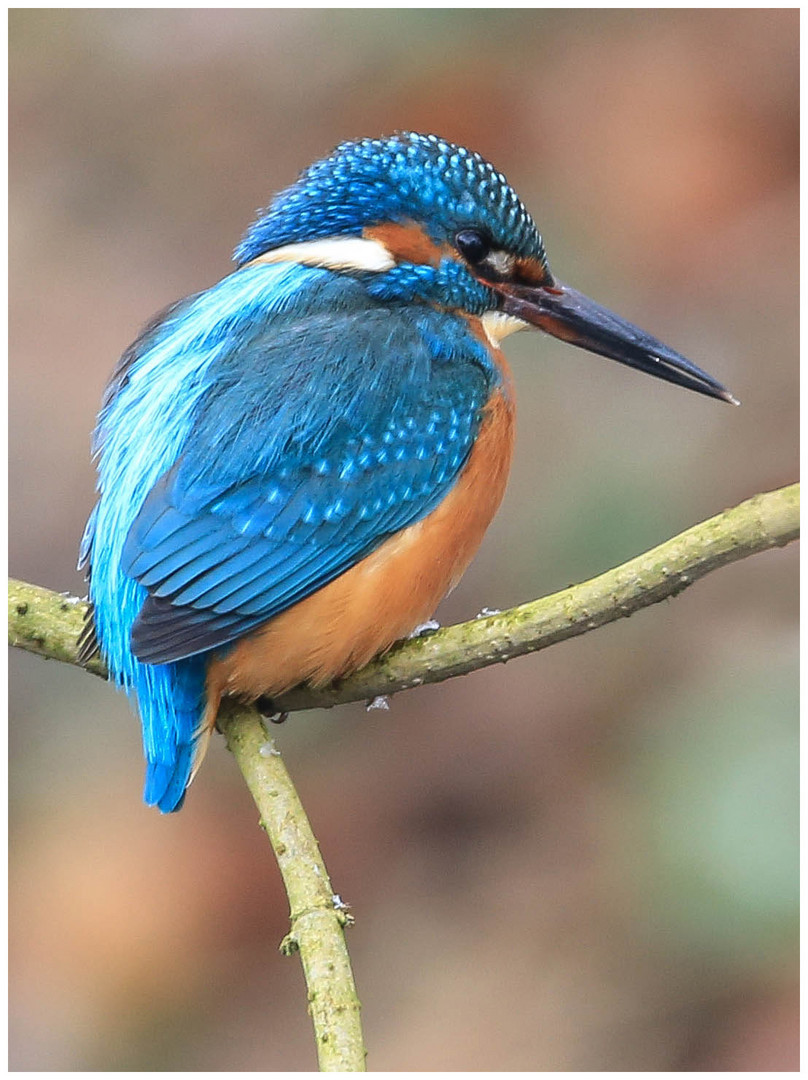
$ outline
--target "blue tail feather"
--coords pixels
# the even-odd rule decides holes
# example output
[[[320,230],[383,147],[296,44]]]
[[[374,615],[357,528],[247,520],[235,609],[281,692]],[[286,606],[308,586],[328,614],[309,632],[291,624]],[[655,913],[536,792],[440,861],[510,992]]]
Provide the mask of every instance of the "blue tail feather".
[[[177,748],[175,761],[169,765],[158,762],[147,762],[143,797],[146,804],[150,806],[156,806],[164,813],[176,812],[183,805],[194,758],[194,746],[190,744]]]
[[[206,707],[205,690],[205,662],[201,656],[171,664],[161,665],[138,665],[135,686],[143,729],[144,752],[147,764],[143,798],[147,805],[155,805],[164,813],[176,811],[182,806],[194,764],[200,724]]]

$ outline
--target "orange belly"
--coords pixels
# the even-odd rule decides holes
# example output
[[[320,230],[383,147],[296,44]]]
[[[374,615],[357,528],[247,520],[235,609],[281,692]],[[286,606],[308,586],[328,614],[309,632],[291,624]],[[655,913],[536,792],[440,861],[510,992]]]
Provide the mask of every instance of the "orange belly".
[[[274,696],[304,681],[318,686],[357,669],[431,617],[440,601],[457,583],[474,556],[504,494],[512,454],[514,430],[514,409],[509,393],[496,392],[486,408],[480,431],[460,478],[442,503],[422,520],[388,539],[374,552],[319,591],[270,620],[264,627],[239,641],[227,655],[210,663],[207,680],[208,700],[207,721],[213,722],[223,693],[251,699],[264,695]]]

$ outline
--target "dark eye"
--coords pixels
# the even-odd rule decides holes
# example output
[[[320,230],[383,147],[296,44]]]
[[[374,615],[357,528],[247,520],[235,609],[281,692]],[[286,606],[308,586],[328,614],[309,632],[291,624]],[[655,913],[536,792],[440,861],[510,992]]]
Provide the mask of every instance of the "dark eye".
[[[476,264],[482,261],[490,252],[492,246],[486,237],[476,230],[470,229],[464,229],[456,234],[455,243],[458,250],[469,263]]]

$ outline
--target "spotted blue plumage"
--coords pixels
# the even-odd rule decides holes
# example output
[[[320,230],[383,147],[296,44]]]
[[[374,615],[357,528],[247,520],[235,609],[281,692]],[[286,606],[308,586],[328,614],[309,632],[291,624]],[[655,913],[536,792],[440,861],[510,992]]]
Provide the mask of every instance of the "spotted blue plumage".
[[[343,143],[328,157],[310,166],[291,187],[280,193],[254,223],[234,253],[238,264],[244,264],[270,248],[320,237],[360,235],[367,226],[388,222],[418,221],[438,243],[451,242],[454,233],[465,227],[484,225],[495,245],[547,266],[542,238],[530,214],[502,173],[476,153],[431,135],[403,132],[390,137]]]
[[[359,283],[339,280],[342,312],[336,315],[332,287],[324,290],[325,311],[276,317],[268,329],[250,334],[211,364],[212,389],[202,398],[192,429],[175,464],[151,490],[129,532],[121,557],[124,571],[149,589],[149,595],[132,630],[132,646],[139,659],[153,664],[173,661],[229,643],[328,583],[392,535],[427,514],[441,501],[461,470],[475,438],[483,408],[498,377],[484,350],[462,319],[426,308],[417,318],[371,300]]]
[[[244,267],[204,293],[175,305],[127,354],[111,382],[97,430],[100,499],[88,523],[82,549],[91,566],[90,588],[96,636],[113,679],[138,698],[147,764],[145,801],[167,811],[181,806],[204,704],[204,676],[208,656],[336,577],[395,532],[424,516],[441,501],[463,468],[498,373],[464,318],[423,304],[417,309],[373,297],[362,280],[336,272],[283,263]]]

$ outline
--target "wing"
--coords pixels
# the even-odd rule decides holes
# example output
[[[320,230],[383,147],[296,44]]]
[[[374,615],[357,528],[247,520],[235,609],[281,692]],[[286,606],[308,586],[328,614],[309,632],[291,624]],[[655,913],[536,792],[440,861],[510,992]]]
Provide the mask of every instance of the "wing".
[[[220,361],[180,459],[151,490],[130,530],[123,552],[122,568],[150,593],[132,629],[132,651],[143,663],[166,663],[226,645],[327,584],[379,546],[386,538],[430,513],[451,488],[469,455],[494,376],[484,349],[459,318],[429,310],[415,320],[409,312],[378,306],[361,313],[315,315],[291,321],[230,350]]]
[[[193,303],[197,296],[191,296],[171,303],[159,312],[144,326],[135,340],[122,354],[104,391],[101,407],[102,414],[127,383],[130,371],[157,338],[165,323]],[[77,642],[77,659],[80,664],[86,664],[99,650],[95,619],[94,604],[90,601],[87,608],[82,629]],[[84,572],[89,583],[92,576],[92,552],[99,507],[97,502],[87,521],[80,546],[77,569]],[[93,450],[96,454],[101,448],[98,429],[93,437]]]

